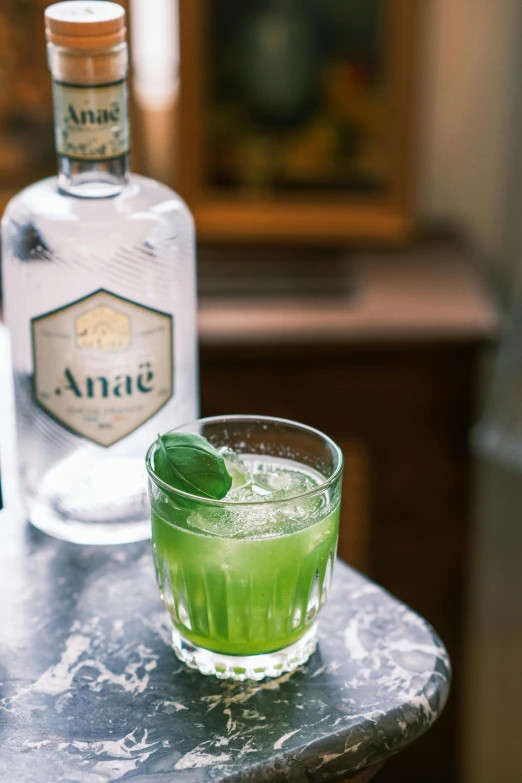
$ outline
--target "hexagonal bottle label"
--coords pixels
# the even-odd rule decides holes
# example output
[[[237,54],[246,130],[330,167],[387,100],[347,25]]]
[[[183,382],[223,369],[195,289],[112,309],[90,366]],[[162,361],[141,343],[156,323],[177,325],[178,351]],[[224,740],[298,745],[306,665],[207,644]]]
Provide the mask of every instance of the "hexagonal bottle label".
[[[173,316],[128,300],[104,290],[99,290],[66,306],[32,319],[35,399],[38,405],[67,429],[102,446],[108,447],[130,434],[153,416],[172,398],[174,390],[173,343]]]

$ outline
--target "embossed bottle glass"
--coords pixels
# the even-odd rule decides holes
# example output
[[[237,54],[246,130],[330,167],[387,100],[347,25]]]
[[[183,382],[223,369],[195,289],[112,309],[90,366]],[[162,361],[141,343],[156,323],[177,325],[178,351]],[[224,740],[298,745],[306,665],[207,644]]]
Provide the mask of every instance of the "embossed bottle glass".
[[[21,482],[31,523],[54,536],[80,543],[122,543],[147,538],[150,533],[143,454],[156,434],[197,417],[197,355],[194,232],[192,216],[179,196],[163,184],[128,173],[129,139],[126,84],[127,56],[124,10],[116,3],[76,0],[52,6],[46,10],[49,61],[54,83],[55,120],[59,175],[28,187],[9,202],[2,224],[5,317],[12,335]]]

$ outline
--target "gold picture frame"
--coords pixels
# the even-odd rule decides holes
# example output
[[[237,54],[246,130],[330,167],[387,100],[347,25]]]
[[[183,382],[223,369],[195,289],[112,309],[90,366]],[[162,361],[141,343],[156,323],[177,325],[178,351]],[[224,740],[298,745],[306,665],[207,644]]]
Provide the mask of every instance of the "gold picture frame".
[[[404,239],[412,228],[413,130],[413,96],[418,0],[375,0],[386,6],[387,22],[383,59],[385,63],[387,83],[386,100],[381,126],[386,128],[386,143],[389,154],[388,179],[381,191],[362,196],[349,190],[330,192],[321,188],[304,192],[243,187],[223,188],[208,180],[208,126],[210,91],[215,65],[212,59],[212,13],[216,13],[217,0],[180,0],[181,78],[179,109],[179,150],[177,168],[177,187],[194,212],[200,240],[211,242],[303,242],[319,244],[336,244],[348,242],[394,243]]]

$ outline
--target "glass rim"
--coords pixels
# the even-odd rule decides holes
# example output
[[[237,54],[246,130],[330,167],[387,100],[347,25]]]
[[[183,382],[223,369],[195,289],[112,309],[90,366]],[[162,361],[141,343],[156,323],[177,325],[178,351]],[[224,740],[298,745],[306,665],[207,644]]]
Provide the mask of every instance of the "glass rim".
[[[292,420],[268,416],[242,415],[224,415],[201,418],[181,425],[168,431],[174,433],[196,425],[211,423],[244,422],[256,422],[289,425],[319,437],[329,446],[337,457],[338,463],[331,476],[321,484],[305,492],[283,499],[269,499],[261,501],[234,501],[223,499],[206,498],[183,491],[165,482],[155,473],[152,463],[152,456],[155,450],[157,441],[153,442],[147,452],[145,460],[148,475],[161,489],[202,505],[233,508],[244,507],[259,507],[263,505],[283,504],[315,496],[323,493],[331,487],[341,477],[344,466],[344,456],[339,446],[328,436],[319,430]]]

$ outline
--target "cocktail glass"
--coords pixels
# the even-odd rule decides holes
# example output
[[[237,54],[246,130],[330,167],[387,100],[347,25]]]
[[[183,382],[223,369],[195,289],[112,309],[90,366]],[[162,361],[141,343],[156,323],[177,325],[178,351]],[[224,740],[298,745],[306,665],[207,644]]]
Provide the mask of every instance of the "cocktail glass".
[[[152,529],[153,556],[161,598],[173,621],[172,641],[175,654],[190,667],[220,678],[243,680],[278,676],[305,663],[317,645],[317,616],[328,598],[338,539],[343,458],[340,450],[330,438],[315,429],[290,421],[258,416],[228,416],[203,419],[174,431],[200,434],[222,452],[234,481],[232,489],[223,500],[208,500],[181,491],[163,482],[154,471],[155,443],[147,453]]]

